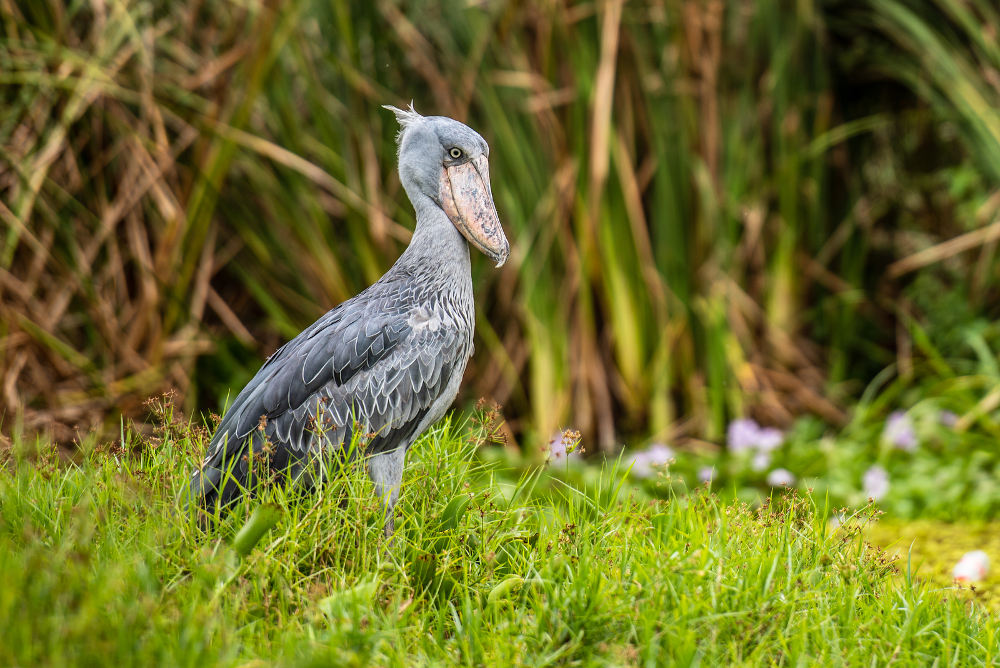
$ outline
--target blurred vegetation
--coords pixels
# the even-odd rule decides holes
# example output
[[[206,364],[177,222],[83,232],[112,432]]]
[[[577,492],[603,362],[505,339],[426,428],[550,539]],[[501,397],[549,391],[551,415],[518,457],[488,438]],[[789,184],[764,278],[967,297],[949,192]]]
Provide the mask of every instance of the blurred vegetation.
[[[463,391],[467,400],[486,395],[502,403],[514,434],[534,450],[563,425],[581,429],[586,443],[608,449],[623,436],[720,440],[728,420],[746,414],[783,426],[804,413],[841,426],[873,377],[900,389],[936,382],[950,369],[983,420],[997,413],[996,364],[983,376],[980,361],[1000,350],[997,242],[1000,237],[1000,16],[989,0],[669,0],[642,2],[321,2],[317,0],[219,2],[5,0],[0,3],[0,387],[4,431],[47,429],[63,440],[100,425],[117,429],[117,413],[135,414],[143,398],[167,386],[179,388],[192,408],[217,410],[272,350],[334,304],[356,293],[386,270],[407,242],[414,216],[394,173],[394,121],[378,105],[414,101],[418,110],[466,120],[490,141],[495,197],[514,251],[500,272],[474,259],[479,309],[477,352]]]

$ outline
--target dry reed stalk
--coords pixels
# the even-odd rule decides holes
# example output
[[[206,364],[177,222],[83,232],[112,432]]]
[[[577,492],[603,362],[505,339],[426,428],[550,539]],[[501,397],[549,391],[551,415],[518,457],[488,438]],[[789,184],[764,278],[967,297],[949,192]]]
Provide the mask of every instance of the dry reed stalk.
[[[514,246],[510,263],[497,273],[474,261],[480,308],[478,353],[468,375],[469,396],[498,398],[527,450],[538,450],[558,428],[578,427],[588,445],[611,450],[625,434],[721,439],[727,420],[750,412],[785,425],[801,410],[840,422],[844,409],[828,396],[828,370],[860,349],[869,326],[887,332],[885,351],[916,355],[909,333],[893,326],[917,307],[903,304],[872,250],[898,258],[898,242],[886,232],[886,195],[857,176],[867,173],[847,144],[892,130],[897,114],[890,108],[838,125],[823,5],[724,1],[489,3],[416,13],[403,3],[248,2],[238,8],[210,3],[105,4],[44,2],[51,24],[26,28],[29,5],[5,0],[0,22],[7,40],[0,56],[0,94],[10,110],[0,122],[0,397],[8,414],[24,410],[26,427],[51,427],[69,436],[141,409],[141,397],[172,385],[187,390],[188,408],[211,407],[278,345],[327,309],[379,277],[407,242],[413,215],[393,172],[394,130],[377,105],[415,101],[419,109],[466,119],[489,138],[497,204]],[[978,247],[976,291],[987,302],[998,238],[994,223],[896,261],[888,271],[895,277]],[[950,92],[972,101],[993,99],[988,80]],[[816,322],[828,332],[812,342]]]
[[[14,76],[1,90],[16,95],[7,115],[16,122],[3,141],[3,202],[0,213],[7,227],[0,284],[0,372],[5,429],[46,430],[59,440],[79,439],[121,413],[136,415],[144,398],[169,386],[188,387],[194,359],[211,348],[197,326],[208,294],[213,244],[204,247],[186,321],[165,330],[162,315],[177,264],[171,260],[184,234],[189,162],[178,163],[201,134],[177,114],[191,114],[183,105],[220,104],[218,99],[201,98],[198,91],[236,67],[252,40],[225,50],[218,59],[196,57],[187,62],[166,56],[161,41],[189,20],[196,7],[177,7],[156,23],[144,9],[96,4],[74,8],[87,16],[31,28],[11,6],[2,19]],[[233,330],[248,338],[249,331],[220,299],[214,306]],[[67,47],[54,53],[36,34],[45,35],[47,30],[62,30],[57,39]],[[230,26],[239,26],[242,18],[232,14]],[[180,107],[173,106],[172,95],[183,100]],[[227,39],[241,38],[237,29]]]

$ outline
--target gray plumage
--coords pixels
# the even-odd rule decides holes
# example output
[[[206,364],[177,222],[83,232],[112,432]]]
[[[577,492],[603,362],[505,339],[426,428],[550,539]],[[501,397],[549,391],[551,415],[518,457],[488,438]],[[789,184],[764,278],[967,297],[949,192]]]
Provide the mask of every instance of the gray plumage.
[[[264,452],[274,467],[306,486],[311,485],[315,456],[337,451],[361,435],[368,471],[387,507],[386,534],[393,532],[392,510],[398,497],[405,451],[426,428],[442,417],[454,399],[473,349],[474,307],[467,237],[482,248],[484,235],[470,229],[464,217],[442,204],[440,192],[452,192],[449,178],[468,177],[477,158],[485,165],[489,150],[483,138],[462,123],[443,117],[426,117],[393,108],[401,124],[399,177],[416,211],[417,224],[410,245],[384,277],[358,295],[338,305],[273,354],[235,399],[215,431],[202,466],[194,473],[191,488],[200,505],[229,504],[241,496],[249,481],[251,462]],[[495,216],[487,173],[484,178],[489,207],[480,187],[471,197]],[[487,245],[484,251],[502,263],[509,250],[504,238],[501,245]]]

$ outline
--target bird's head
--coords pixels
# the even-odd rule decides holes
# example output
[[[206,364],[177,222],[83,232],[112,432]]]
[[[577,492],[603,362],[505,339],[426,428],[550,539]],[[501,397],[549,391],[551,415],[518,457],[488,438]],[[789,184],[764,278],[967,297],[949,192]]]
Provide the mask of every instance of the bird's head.
[[[491,192],[488,161],[489,147],[481,136],[463,123],[441,116],[423,117],[412,108],[406,111],[386,104],[385,109],[393,110],[401,127],[399,135],[399,170],[401,181],[412,201],[416,202],[419,195],[426,196],[444,211],[452,223],[469,242],[497,263],[497,267],[502,266],[508,257],[510,248],[500,223]]]

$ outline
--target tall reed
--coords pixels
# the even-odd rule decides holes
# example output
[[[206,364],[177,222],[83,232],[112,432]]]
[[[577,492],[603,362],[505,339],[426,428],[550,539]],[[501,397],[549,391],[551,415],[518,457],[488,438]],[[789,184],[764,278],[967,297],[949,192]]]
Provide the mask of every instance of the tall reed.
[[[378,106],[413,101],[419,111],[466,119],[490,141],[496,203],[514,248],[511,262],[500,272],[474,260],[479,299],[478,348],[463,396],[490,396],[502,403],[514,434],[535,453],[558,428],[572,426],[584,432],[586,446],[610,449],[625,436],[720,438],[728,419],[749,412],[779,425],[806,411],[837,423],[868,358],[892,360],[894,339],[880,334],[895,317],[890,277],[934,260],[896,257],[886,276],[884,256],[872,252],[870,203],[880,201],[862,175],[895,110],[853,116],[837,98],[846,69],[830,33],[831,23],[855,36],[871,35],[871,16],[852,24],[826,2],[692,0],[513,3],[253,1],[236,5],[191,2],[63,3],[9,1],[0,5],[0,95],[6,111],[0,118],[0,292],[0,390],[9,429],[16,413],[30,429],[48,425],[70,438],[72,425],[116,424],[116,411],[133,412],[142,397],[168,384],[182,389],[192,407],[216,409],[280,342],[381,275],[408,241],[413,215],[394,172],[394,120]],[[885,70],[926,98],[931,113],[958,115],[968,149],[989,163],[996,91],[984,62],[996,63],[995,40],[980,39],[970,47],[934,38],[943,27],[901,2],[871,4],[877,27],[894,38],[884,50]],[[995,20],[986,4],[938,1],[953,32]],[[996,270],[990,254],[978,280]],[[966,243],[993,243],[987,232]]]

